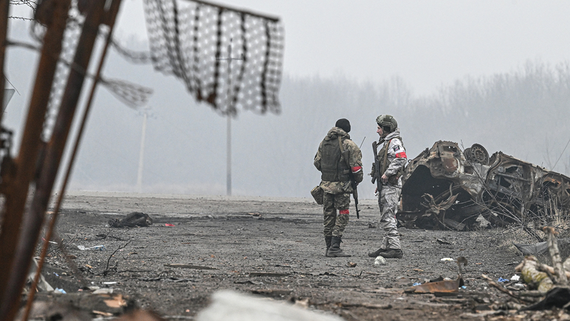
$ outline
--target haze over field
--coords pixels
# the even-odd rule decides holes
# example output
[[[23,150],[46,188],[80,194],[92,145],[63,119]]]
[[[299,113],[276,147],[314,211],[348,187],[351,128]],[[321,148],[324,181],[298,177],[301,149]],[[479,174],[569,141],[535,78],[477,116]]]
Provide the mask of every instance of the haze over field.
[[[352,123],[351,137],[359,145],[366,136],[362,147],[365,172],[369,172],[372,161],[371,143],[376,138],[374,117],[382,113],[392,113],[400,124],[403,140],[411,159],[438,140],[456,141],[468,147],[475,143],[484,145],[490,154],[499,150],[519,158],[568,175],[570,171],[570,127],[566,123],[570,116],[570,42],[562,41],[570,38],[570,3],[558,1],[371,1],[295,1],[235,0],[225,4],[281,17],[285,30],[284,76],[280,92],[283,113],[262,115],[242,111],[232,123],[232,191],[234,195],[307,197],[310,189],[320,181],[320,175],[311,163],[319,143],[338,118],[347,117]],[[225,195],[226,191],[226,119],[205,105],[196,104],[178,79],[155,72],[150,65],[133,65],[111,50],[104,72],[106,77],[123,79],[154,89],[148,108],[142,187],[142,192]],[[136,191],[143,113],[126,106],[100,86],[69,189],[112,191]],[[39,55],[27,49],[9,47],[6,75],[17,91],[7,108],[4,125],[15,131],[18,146]],[[119,42],[131,49],[148,50],[141,0],[125,0],[116,33]],[[29,42],[27,21],[11,20],[10,38]],[[373,198],[373,187],[366,178],[360,188],[361,197]]]

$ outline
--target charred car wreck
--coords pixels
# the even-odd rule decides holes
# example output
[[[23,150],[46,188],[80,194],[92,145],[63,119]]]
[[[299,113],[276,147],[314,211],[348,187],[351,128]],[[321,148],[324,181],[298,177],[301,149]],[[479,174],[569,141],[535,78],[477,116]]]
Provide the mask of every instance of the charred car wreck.
[[[570,207],[570,178],[566,176],[520,160],[498,151],[490,157],[485,148],[477,143],[463,150],[455,142],[445,141],[438,141],[429,149],[425,150],[409,162],[402,177],[402,197],[397,217],[400,224],[412,228],[471,230],[479,225],[481,216],[493,225],[500,226],[516,223],[528,230],[549,224],[568,215]]]

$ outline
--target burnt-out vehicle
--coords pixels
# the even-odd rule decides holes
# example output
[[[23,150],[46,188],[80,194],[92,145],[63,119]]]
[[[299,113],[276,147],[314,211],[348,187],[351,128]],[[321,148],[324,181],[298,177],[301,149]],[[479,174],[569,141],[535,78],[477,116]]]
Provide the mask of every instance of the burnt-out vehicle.
[[[438,141],[430,148],[425,150],[409,162],[402,177],[402,196],[399,211],[397,215],[398,221],[405,226],[421,228],[470,230],[480,225],[480,215],[493,225],[502,226],[514,223],[520,224],[526,229],[555,223],[555,220],[562,220],[569,214],[570,204],[570,178],[566,176],[520,160],[499,151],[490,156],[483,146],[475,144],[463,151],[456,142]]]

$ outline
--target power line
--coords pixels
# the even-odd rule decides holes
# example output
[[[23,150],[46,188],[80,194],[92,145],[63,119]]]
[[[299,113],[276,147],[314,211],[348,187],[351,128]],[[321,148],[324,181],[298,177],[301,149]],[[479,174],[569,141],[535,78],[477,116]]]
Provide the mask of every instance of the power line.
[[[570,139],[569,139],[565,147],[555,163],[552,169],[553,171],[554,169],[564,153],[570,143]]]

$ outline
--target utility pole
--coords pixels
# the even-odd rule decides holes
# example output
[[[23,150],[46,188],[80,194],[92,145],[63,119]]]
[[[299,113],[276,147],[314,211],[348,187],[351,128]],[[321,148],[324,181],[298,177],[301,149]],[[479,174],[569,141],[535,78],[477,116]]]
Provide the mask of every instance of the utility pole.
[[[231,66],[232,60],[244,60],[243,54],[238,57],[232,57],[232,43],[233,39],[230,37],[230,43],[228,46],[228,57],[218,57],[218,60],[228,60],[228,71],[227,92],[227,96],[226,100],[227,106],[227,166],[227,176],[226,180],[227,190],[227,195],[231,197],[231,132],[231,118],[232,114],[231,110],[232,104],[231,98],[232,88],[232,71]]]
[[[141,138],[139,156],[139,160],[137,178],[137,192],[140,193],[142,192],[142,179],[143,169],[144,153],[145,141],[146,131],[148,112],[149,108],[145,107],[143,111],[143,120]]]

